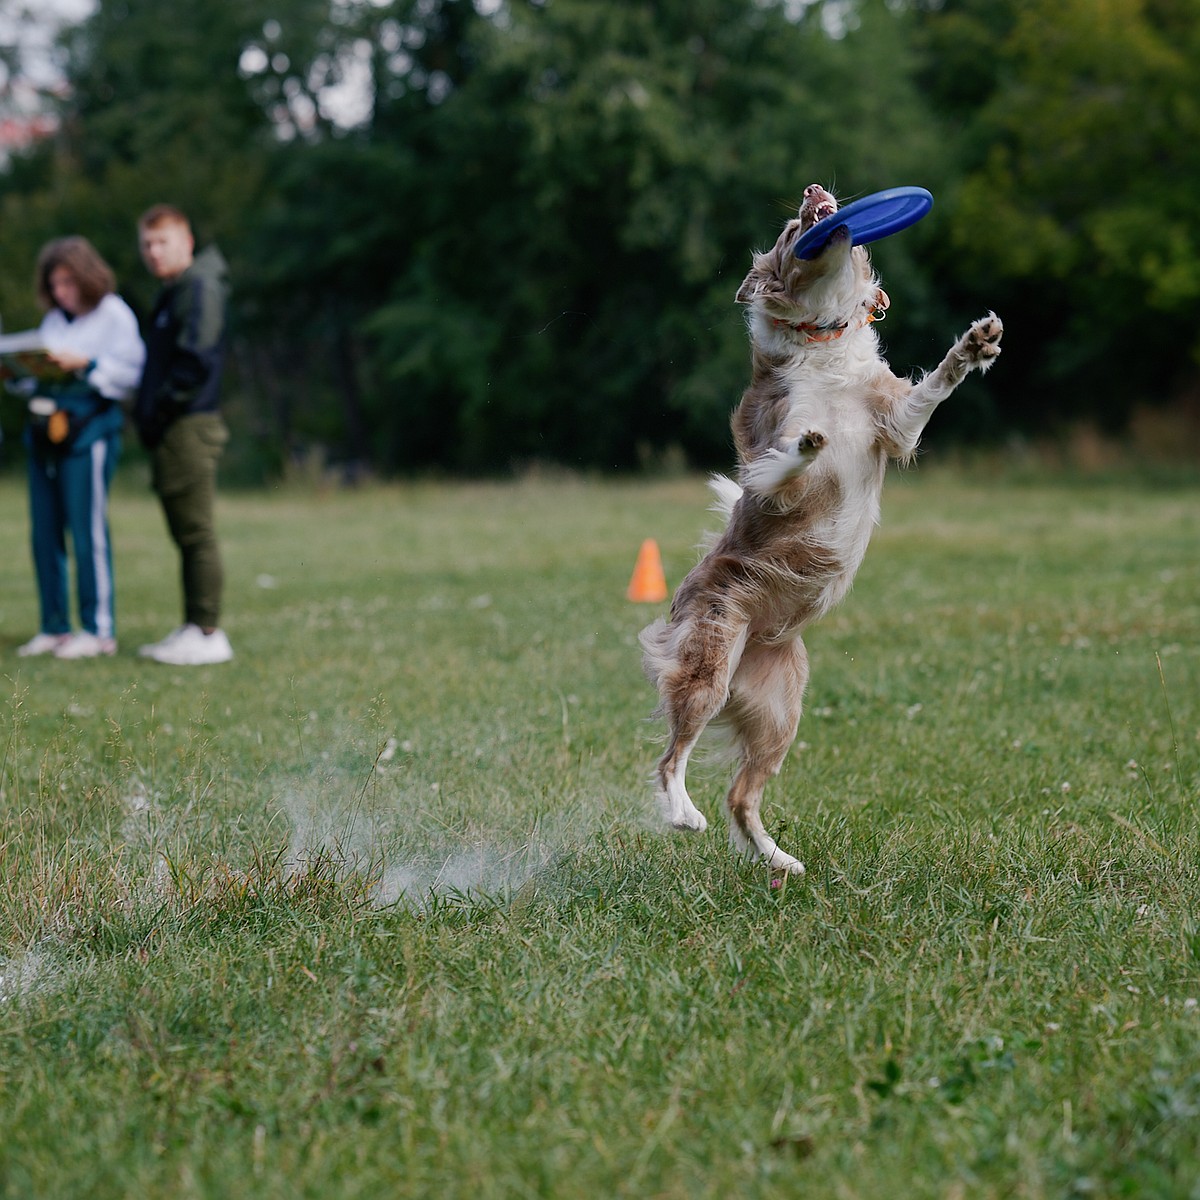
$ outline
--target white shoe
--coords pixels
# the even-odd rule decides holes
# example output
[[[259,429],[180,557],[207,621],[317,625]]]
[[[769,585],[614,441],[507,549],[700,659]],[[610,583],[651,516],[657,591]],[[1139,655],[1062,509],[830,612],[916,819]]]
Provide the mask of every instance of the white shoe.
[[[170,645],[190,628],[197,628],[194,626],[184,625],[177,628],[168,634],[158,642],[143,645],[138,648],[138,656],[143,657],[154,658],[158,651]]]
[[[168,665],[209,665],[227,662],[233,658],[233,651],[227,636],[220,628],[207,635],[197,625],[189,624],[157,645],[149,648],[150,652],[147,656],[157,662]]]
[[[82,631],[69,637],[54,652],[56,658],[63,659],[80,659],[114,655],[118,646],[114,638],[101,637],[86,631]]]
[[[16,655],[24,657],[45,655],[54,653],[72,637],[69,633],[55,634],[40,632],[31,639],[17,648]]]

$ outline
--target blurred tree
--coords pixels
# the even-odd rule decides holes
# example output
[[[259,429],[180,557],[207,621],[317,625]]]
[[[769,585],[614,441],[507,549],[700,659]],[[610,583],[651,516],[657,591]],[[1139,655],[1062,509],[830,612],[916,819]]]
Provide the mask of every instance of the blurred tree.
[[[1190,318],[1200,297],[1200,242],[1194,193],[1200,182],[1200,4],[1195,0],[946,0],[925,22],[931,92],[961,126],[967,174],[953,204],[955,274],[974,281],[1006,319],[1005,377],[1016,415],[1033,427],[1069,418],[1090,417],[1119,428],[1137,403],[1154,402],[1200,384],[1200,339]],[[964,68],[967,57],[979,65],[973,74]]]
[[[270,400],[280,438],[298,449],[312,442],[330,450],[353,472],[364,466],[422,465],[439,462],[441,442],[424,437],[419,412],[396,447],[395,384],[390,381],[391,364],[370,350],[371,317],[387,299],[425,232],[421,224],[432,200],[426,162],[438,152],[431,135],[436,128],[435,111],[472,69],[470,30],[482,20],[472,4],[455,0],[408,0],[386,5],[361,0],[340,5],[336,34],[316,38],[319,81],[305,110],[320,109],[323,121],[294,125],[294,104],[280,118],[289,137],[277,154],[273,190],[253,220],[259,265],[244,291],[247,317],[256,337],[251,352],[257,385]],[[265,79],[266,52],[249,56],[264,104],[288,88],[286,82],[273,89]],[[351,82],[355,110],[349,116],[335,104],[332,89]],[[344,68],[329,74],[329,62],[350,63],[354,74]],[[433,321],[433,299],[419,298]]]
[[[698,462],[728,461],[728,415],[745,381],[746,339],[732,299],[754,246],[771,242],[809,181],[836,181],[843,192],[863,192],[901,175],[921,174],[940,154],[895,38],[896,16],[871,4],[851,45],[823,34],[816,4],[796,18],[782,5],[739,0],[667,1],[651,6],[624,0],[556,0],[512,6],[469,31],[470,70],[404,134],[422,184],[402,214],[413,235],[412,251],[388,301],[371,318],[381,378],[395,386],[392,442],[399,462],[435,458],[447,465],[483,470],[538,456],[586,465],[626,467],[674,442]],[[873,80],[870,88],[845,86],[855,72]]]
[[[64,232],[85,232],[111,260],[136,307],[154,290],[137,259],[132,220],[151,201],[176,200],[232,260],[238,314],[231,416],[279,456],[311,442],[387,470],[431,465],[479,472],[542,457],[587,467],[627,467],[680,446],[694,463],[728,463],[728,415],[745,381],[747,345],[733,296],[754,248],[770,243],[810,181],[831,185],[844,200],[895,183],[924,183],[938,199],[930,219],[872,250],[895,302],[884,332],[896,368],[928,366],[967,319],[995,306],[1008,323],[1003,372],[961,392],[933,432],[997,435],[1015,418],[1032,427],[1088,413],[1118,424],[1135,403],[1183,387],[1197,374],[1197,335],[1178,328],[1200,288],[1200,261],[1191,194],[1200,169],[1195,86],[1200,0],[569,0],[223,0],[166,8],[157,0],[100,0],[95,14],[62,43],[69,85],[60,135],[0,173],[0,309],[9,327],[35,320],[29,278],[39,243]],[[1113,355],[1117,340],[1134,336],[1139,355]]]

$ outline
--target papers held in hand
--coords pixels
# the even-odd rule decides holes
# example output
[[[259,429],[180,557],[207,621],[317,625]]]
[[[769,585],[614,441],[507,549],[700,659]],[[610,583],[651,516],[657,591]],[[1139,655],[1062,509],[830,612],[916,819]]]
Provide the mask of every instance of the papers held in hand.
[[[21,378],[32,378],[46,382],[61,382],[70,378],[72,373],[65,370],[52,359],[39,331],[30,330],[0,336],[0,373]]]

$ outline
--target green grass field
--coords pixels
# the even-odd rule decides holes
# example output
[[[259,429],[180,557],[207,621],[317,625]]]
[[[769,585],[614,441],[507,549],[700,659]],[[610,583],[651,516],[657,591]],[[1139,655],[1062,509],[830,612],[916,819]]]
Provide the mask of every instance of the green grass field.
[[[714,823],[704,836],[663,835],[653,823],[648,777],[659,746],[635,635],[658,610],[623,597],[641,538],[656,537],[675,586],[711,520],[702,480],[611,484],[544,477],[510,485],[425,485],[330,493],[224,494],[221,507],[233,664],[180,670],[139,661],[135,648],[179,623],[175,563],[156,507],[131,470],[113,498],[121,651],[113,660],[71,663],[15,657],[37,625],[20,480],[0,482],[0,662],[0,1195],[15,1197],[1191,1197],[1200,1178],[1200,485],[990,480],[926,468],[889,480],[882,525],[851,598],[807,637],[814,674],[798,742],[764,807],[769,828],[808,864],[807,880],[772,888],[769,874],[731,859],[720,819],[723,771],[693,772],[693,795]]]

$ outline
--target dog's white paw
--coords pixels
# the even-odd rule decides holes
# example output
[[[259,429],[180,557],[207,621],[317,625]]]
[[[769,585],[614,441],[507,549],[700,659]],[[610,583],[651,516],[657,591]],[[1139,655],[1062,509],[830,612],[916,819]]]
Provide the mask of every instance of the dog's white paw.
[[[693,807],[690,811],[683,814],[672,821],[672,827],[682,831],[704,832],[707,828],[707,821],[703,814]]]
[[[800,860],[777,849],[774,854],[763,862],[773,871],[787,874],[797,877],[805,876],[805,866]]]
[[[775,841],[764,834],[757,837],[749,837],[731,824],[730,829],[730,843],[735,854],[749,862],[757,863],[765,866],[773,872],[799,877],[805,875],[805,867],[801,861],[781,850]]]
[[[1000,342],[1003,334],[1003,323],[993,312],[988,317],[975,321],[962,339],[962,348],[970,364],[986,372],[1001,352]]]
[[[672,828],[684,831],[704,832],[707,828],[707,820],[692,802],[689,796],[682,790],[674,795],[668,791],[659,792],[657,798],[660,811],[666,824]]]

